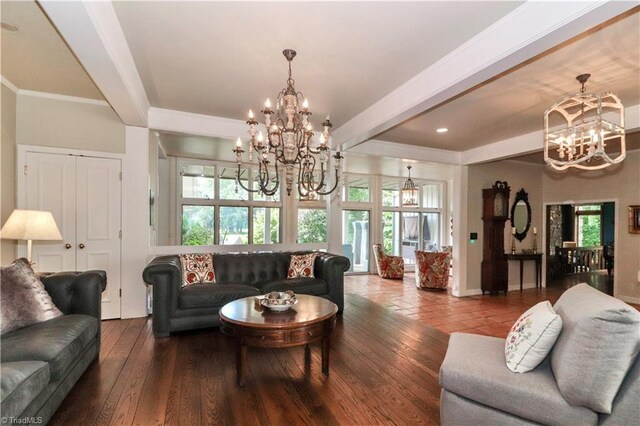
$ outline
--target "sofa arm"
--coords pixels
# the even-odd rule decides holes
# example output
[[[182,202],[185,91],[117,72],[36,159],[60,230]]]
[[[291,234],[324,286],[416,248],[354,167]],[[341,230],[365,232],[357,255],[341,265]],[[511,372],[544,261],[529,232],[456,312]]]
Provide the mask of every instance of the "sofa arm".
[[[60,272],[45,276],[41,278],[47,292],[48,292],[56,306],[66,315],[71,314],[80,314],[89,315],[101,320],[101,294],[106,289],[107,281],[107,276],[105,271],[95,271],[77,272]]]
[[[174,255],[172,256],[163,256],[157,257],[151,261],[143,271],[143,279],[145,283],[153,286],[153,329],[155,337],[165,337],[169,335],[170,325],[170,318],[174,314],[178,307],[178,299],[181,286],[182,276],[181,267],[179,256]]]
[[[350,269],[350,262],[347,257],[328,253],[321,253],[317,258],[314,270],[314,275],[318,278],[325,280],[328,284],[330,297],[338,307],[340,314],[344,309],[344,273]]]

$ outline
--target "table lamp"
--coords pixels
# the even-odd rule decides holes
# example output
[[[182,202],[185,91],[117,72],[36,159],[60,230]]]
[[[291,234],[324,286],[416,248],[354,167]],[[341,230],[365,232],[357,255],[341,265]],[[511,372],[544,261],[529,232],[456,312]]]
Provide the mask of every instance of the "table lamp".
[[[62,240],[62,237],[51,212],[46,211],[26,210],[15,209],[11,214],[0,231],[0,238],[4,239],[27,240],[27,259],[31,264],[32,256],[32,240]]]

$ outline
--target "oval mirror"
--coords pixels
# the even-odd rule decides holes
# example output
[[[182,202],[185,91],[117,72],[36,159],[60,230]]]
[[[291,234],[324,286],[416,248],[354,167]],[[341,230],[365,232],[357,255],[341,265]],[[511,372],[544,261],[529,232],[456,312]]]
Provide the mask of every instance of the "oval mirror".
[[[531,209],[528,200],[528,195],[522,188],[516,195],[514,202],[511,209],[511,221],[512,227],[514,227],[516,231],[515,236],[521,242],[526,236],[530,226],[531,218]]]

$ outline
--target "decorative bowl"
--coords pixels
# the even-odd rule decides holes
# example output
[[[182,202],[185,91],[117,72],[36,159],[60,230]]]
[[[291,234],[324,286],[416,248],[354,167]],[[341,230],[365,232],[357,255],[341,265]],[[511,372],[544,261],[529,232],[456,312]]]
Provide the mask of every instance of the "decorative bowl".
[[[291,307],[298,303],[296,296],[292,291],[288,291],[286,292],[271,292],[264,296],[260,301],[260,305],[277,312],[286,311]]]

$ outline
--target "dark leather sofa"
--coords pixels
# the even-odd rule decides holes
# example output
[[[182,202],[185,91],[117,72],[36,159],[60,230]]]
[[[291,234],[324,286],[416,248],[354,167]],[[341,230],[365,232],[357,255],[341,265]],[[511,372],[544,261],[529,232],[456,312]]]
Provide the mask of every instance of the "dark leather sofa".
[[[320,296],[333,301],[341,313],[344,305],[344,272],[349,269],[350,263],[346,257],[327,253],[319,253],[314,265],[314,278],[286,279],[291,255],[310,253],[306,252],[288,252],[237,254],[213,254],[216,284],[193,284],[182,287],[181,263],[178,255],[156,257],[143,271],[143,280],[153,286],[153,332],[156,337],[166,337],[171,332],[218,326],[219,322],[218,312],[226,303],[240,298],[262,294],[272,291],[282,291],[291,290],[296,293]]]
[[[106,288],[106,273],[102,271],[90,271],[86,272],[62,272],[40,277],[53,301],[64,315],[50,320],[11,331],[1,336],[1,381],[2,397],[1,406],[3,423],[15,424],[46,424],[74,385],[90,364],[98,358],[100,346],[101,292]]]

